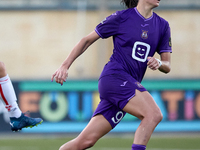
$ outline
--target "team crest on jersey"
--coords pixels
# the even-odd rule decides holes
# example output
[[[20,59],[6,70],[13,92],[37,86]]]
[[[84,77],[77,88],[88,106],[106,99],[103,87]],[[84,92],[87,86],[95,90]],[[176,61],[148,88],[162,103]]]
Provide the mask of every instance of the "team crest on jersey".
[[[148,37],[148,31],[142,30],[142,32],[141,36],[143,39],[147,39]]]
[[[139,88],[143,88],[142,84],[138,82],[135,82],[135,83]]]

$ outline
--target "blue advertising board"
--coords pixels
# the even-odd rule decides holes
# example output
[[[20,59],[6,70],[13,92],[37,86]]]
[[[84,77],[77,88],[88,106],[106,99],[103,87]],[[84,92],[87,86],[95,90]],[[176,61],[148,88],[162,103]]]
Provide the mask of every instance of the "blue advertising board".
[[[95,80],[90,80],[86,81],[68,81],[62,86],[54,82],[42,81],[28,81],[14,82],[14,87],[16,91],[18,99],[18,104],[23,112],[30,111],[30,117],[40,117],[44,120],[43,124],[35,128],[21,130],[25,133],[47,133],[58,132],[79,132],[86,126],[99,102],[100,101],[98,91],[98,82]],[[155,129],[156,132],[171,132],[200,131],[200,80],[146,80],[141,83],[146,87],[151,94],[161,110],[163,115],[163,120]],[[140,120],[128,114],[123,119],[112,132],[134,132],[140,124]],[[9,119],[2,103],[0,103],[0,117],[1,125],[0,132],[4,132],[9,130]]]

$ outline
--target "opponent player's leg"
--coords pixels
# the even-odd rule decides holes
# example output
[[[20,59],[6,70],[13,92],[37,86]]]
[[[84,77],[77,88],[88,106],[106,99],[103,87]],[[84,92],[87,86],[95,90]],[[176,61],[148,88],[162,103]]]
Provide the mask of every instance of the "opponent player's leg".
[[[5,66],[3,62],[0,62],[0,98],[3,102],[5,105],[5,107],[8,111],[10,117],[17,117],[17,118],[21,116],[21,111],[18,106],[16,102],[16,98],[17,99],[11,82],[9,76],[7,75]]]
[[[88,124],[84,129],[79,135],[79,136],[72,140],[68,142],[61,146],[59,150],[83,150],[91,147],[103,136],[109,132],[112,128],[109,122],[105,119],[103,115],[97,115],[93,117],[92,118]]]
[[[6,77],[7,72],[6,74],[5,64],[4,63],[0,61],[0,78],[4,77],[5,75]]]
[[[8,75],[7,74],[5,66],[3,62],[0,62],[0,98],[5,106],[5,107],[8,111],[9,117],[10,117],[11,125],[11,130],[16,131],[20,130],[25,127],[31,127],[36,125],[42,122],[42,119],[38,118],[35,118],[35,119],[24,116],[18,106],[17,102],[16,102],[17,100],[13,86],[11,81]]]
[[[157,125],[162,119],[162,114],[159,108],[152,97],[147,91],[141,92],[137,90],[136,89],[136,94],[126,105],[123,110],[137,117],[141,120],[141,122],[135,133],[133,145],[132,146],[132,150],[145,150],[147,144],[154,130]]]

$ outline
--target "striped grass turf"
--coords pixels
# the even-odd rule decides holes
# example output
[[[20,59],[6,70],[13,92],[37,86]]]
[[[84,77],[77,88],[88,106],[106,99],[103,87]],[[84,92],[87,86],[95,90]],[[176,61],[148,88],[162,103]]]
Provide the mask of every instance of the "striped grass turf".
[[[67,141],[71,140],[73,138],[68,138],[58,137],[50,135],[35,136],[32,137],[31,135],[25,136],[20,136],[17,138],[13,138],[11,134],[10,137],[6,135],[6,138],[1,137],[0,140],[0,150],[53,150],[58,150],[61,145]],[[191,136],[193,137],[179,136],[174,137],[166,136],[168,137],[163,136],[161,137],[157,136],[151,138],[148,145],[147,146],[147,150],[200,150],[200,136],[196,137]],[[131,150],[132,141],[132,137],[128,136],[123,136],[117,135],[115,136],[107,136],[99,140],[91,150]]]

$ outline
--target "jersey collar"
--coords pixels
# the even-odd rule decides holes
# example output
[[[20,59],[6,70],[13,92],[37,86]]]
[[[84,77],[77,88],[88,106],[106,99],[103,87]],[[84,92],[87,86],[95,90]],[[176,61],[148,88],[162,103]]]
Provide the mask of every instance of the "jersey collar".
[[[147,18],[144,18],[138,11],[136,7],[134,8],[139,17],[143,19],[144,21],[148,21],[152,19],[154,15],[154,12],[151,17]]]

